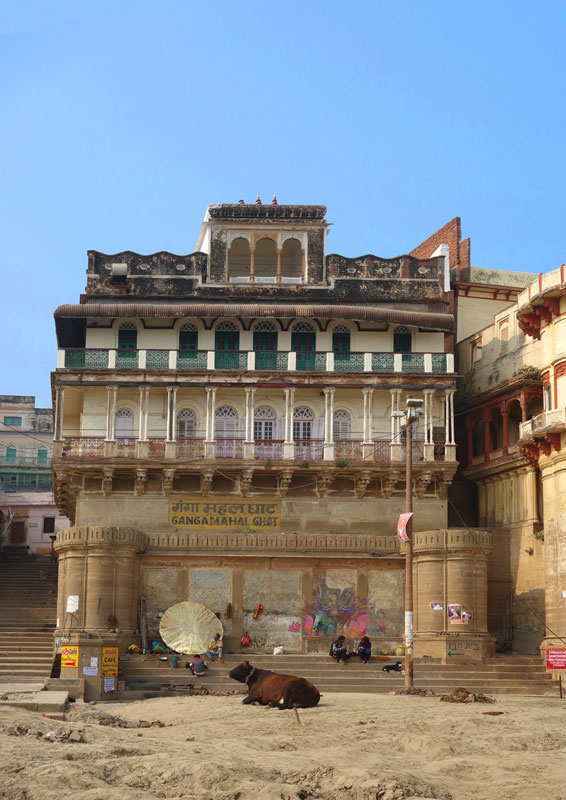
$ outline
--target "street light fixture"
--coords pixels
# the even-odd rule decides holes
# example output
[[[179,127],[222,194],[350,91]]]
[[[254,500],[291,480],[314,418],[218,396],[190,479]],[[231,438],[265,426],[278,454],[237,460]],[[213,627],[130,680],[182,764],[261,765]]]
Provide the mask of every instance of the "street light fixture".
[[[413,525],[412,517],[413,513],[413,490],[412,425],[418,422],[419,417],[423,412],[423,400],[409,396],[406,400],[406,407],[403,424],[406,428],[406,445],[405,449],[406,459],[406,505],[405,551],[406,558],[405,565],[405,625],[404,629],[405,647],[405,688],[407,689],[413,686],[413,642],[414,638],[413,615],[413,545],[412,541]]]

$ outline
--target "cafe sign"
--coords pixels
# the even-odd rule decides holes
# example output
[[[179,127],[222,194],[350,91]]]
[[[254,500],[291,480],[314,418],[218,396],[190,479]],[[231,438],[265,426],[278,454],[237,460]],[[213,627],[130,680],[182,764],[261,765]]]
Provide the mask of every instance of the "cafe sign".
[[[228,498],[206,498],[198,497],[171,497],[169,507],[169,523],[177,529],[194,530],[240,531],[244,529],[265,530],[279,530],[281,515],[280,502],[278,498],[245,499],[235,500],[233,496]]]

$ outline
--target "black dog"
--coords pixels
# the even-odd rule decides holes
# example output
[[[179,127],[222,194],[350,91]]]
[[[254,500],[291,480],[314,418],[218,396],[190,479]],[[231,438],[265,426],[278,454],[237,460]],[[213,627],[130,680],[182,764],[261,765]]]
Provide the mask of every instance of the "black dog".
[[[383,671],[387,673],[395,672],[399,672],[403,673],[405,672],[404,667],[401,661],[397,661],[395,664],[387,665],[382,668],[382,672]]]

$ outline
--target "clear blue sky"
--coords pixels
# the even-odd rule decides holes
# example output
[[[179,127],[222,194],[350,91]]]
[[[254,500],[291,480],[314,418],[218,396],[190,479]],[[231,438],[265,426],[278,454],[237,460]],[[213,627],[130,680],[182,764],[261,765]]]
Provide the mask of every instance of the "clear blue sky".
[[[2,191],[0,195],[0,253],[2,276],[2,349],[0,393],[35,394],[39,405],[50,405],[49,374],[57,362],[52,310],[61,303],[76,302],[85,285],[86,250],[191,253],[208,202],[253,202],[258,191],[265,203],[276,193],[280,203],[325,203],[333,227],[328,250],[354,256],[371,252],[385,257],[407,252],[453,216],[462,216],[464,235],[472,238],[472,263],[477,266],[538,272],[556,268],[566,259],[563,194],[565,179],[564,4],[556,2],[475,3],[259,2],[232,3],[154,2],[25,2],[3,5],[0,45]]]

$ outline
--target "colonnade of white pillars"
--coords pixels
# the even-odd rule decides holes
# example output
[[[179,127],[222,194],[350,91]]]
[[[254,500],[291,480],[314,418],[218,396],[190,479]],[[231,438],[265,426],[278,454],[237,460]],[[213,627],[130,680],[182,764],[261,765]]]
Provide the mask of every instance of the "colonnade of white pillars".
[[[426,460],[434,460],[434,432],[435,422],[443,422],[434,418],[435,397],[443,398],[446,460],[455,460],[454,389],[445,390],[442,394],[433,389],[424,389],[424,456]],[[401,438],[402,388],[391,388],[390,392],[391,400],[391,460],[401,460]],[[324,430],[324,442],[323,451],[325,460],[333,460],[335,456],[334,425],[335,387],[328,387],[323,390],[325,401]],[[294,459],[294,431],[295,387],[284,388],[285,408],[283,459]],[[246,458],[254,458],[254,409],[255,387],[245,387],[244,453]],[[217,386],[206,387],[205,455],[212,457],[214,453],[216,397]],[[373,388],[363,388],[363,456],[370,456],[373,445]],[[106,442],[114,442],[116,430],[115,421],[118,402],[118,386],[110,384],[107,388],[106,429]],[[178,387],[167,387],[167,417],[165,442],[174,444],[176,439],[177,395]],[[138,441],[147,443],[148,435],[149,401],[150,387],[140,387]],[[54,439],[60,442],[63,438],[63,422],[64,388],[59,386],[56,390],[56,405]]]

